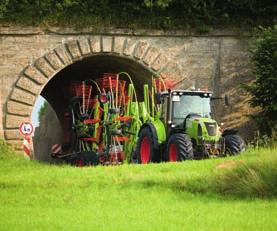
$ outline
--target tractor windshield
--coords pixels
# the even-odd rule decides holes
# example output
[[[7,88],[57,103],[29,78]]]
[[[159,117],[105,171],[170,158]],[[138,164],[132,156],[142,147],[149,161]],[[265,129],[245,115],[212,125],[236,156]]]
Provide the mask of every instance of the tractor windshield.
[[[210,118],[211,114],[210,98],[197,95],[184,95],[178,96],[180,95],[176,96],[173,96],[173,121],[178,124],[182,123],[188,114],[193,113],[198,114],[202,117]]]

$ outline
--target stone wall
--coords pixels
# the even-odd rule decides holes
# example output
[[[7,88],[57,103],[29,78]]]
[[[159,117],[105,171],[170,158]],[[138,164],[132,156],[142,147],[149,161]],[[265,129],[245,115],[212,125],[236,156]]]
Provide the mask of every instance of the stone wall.
[[[37,160],[44,162],[52,162],[56,163],[61,162],[52,158],[51,157],[51,149],[52,145],[58,143],[62,143],[62,139],[63,135],[61,126],[59,121],[54,110],[53,109],[50,105],[48,105],[45,113],[42,117],[40,122],[40,126],[35,129],[34,137],[33,138],[34,158]]]
[[[231,104],[229,108],[224,108],[220,102],[215,109],[217,117],[230,126],[239,128],[247,136],[249,122],[245,115],[251,113],[244,94],[239,87],[240,84],[249,82],[251,78],[247,40],[242,39],[232,32],[219,31],[203,36],[193,36],[181,31],[151,31],[139,30],[135,31],[125,30],[113,30],[98,32],[88,29],[78,31],[73,29],[55,28],[46,29],[36,28],[0,27],[0,84],[1,94],[0,135],[10,143],[17,144],[21,138],[18,132],[18,126],[21,121],[29,119],[35,100],[49,80],[67,66],[90,55],[101,54],[106,54],[123,57],[128,57],[153,73],[159,73],[165,77],[179,83],[178,88],[186,88],[194,84],[197,87],[207,87],[214,92],[216,96],[229,95]]]
[[[0,138],[3,138],[4,137],[3,126],[3,110],[4,104],[2,102],[2,93],[0,90],[0,103],[1,107],[0,112]]]

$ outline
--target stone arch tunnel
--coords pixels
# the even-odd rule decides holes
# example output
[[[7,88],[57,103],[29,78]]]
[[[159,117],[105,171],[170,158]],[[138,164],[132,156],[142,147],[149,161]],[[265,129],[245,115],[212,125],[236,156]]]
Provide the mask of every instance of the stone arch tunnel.
[[[61,87],[71,80],[81,80],[89,78],[98,78],[104,72],[115,72],[126,71],[131,75],[139,92],[142,84],[151,80],[152,75],[159,75],[178,83],[177,87],[185,89],[194,83],[201,88],[207,86],[218,96],[227,93],[231,98],[231,107],[217,110],[218,118],[229,126],[241,129],[248,126],[247,121],[242,115],[250,112],[243,95],[237,91],[236,87],[241,83],[251,80],[249,69],[248,55],[245,44],[233,35],[215,35],[199,37],[192,37],[185,35],[168,35],[164,34],[154,35],[150,34],[140,35],[134,35],[115,32],[110,32],[104,35],[76,32],[48,32],[31,29],[23,32],[10,32],[6,29],[0,31],[0,48],[2,52],[0,55],[2,71],[0,75],[1,86],[0,103],[2,107],[1,112],[0,137],[21,150],[22,138],[18,131],[20,122],[30,119],[33,108],[38,95],[42,95],[51,103],[59,118],[61,118],[61,105],[63,104]]]

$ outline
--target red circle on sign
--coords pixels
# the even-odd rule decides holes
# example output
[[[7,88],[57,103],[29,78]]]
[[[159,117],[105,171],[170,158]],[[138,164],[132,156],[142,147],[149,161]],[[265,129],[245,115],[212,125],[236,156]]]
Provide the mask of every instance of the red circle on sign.
[[[33,131],[33,125],[29,122],[22,122],[19,127],[20,133],[23,135],[31,135]]]

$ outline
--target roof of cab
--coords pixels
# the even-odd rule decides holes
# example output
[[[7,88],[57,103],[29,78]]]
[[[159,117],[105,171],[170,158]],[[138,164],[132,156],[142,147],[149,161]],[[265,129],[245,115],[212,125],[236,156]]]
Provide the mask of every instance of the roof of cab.
[[[209,94],[210,97],[213,93],[211,91],[195,90],[171,90],[170,92],[173,93],[173,95],[176,91],[176,94],[185,95],[187,94],[188,95],[196,95]],[[165,91],[161,92],[161,95],[167,95],[169,92],[169,91]]]

